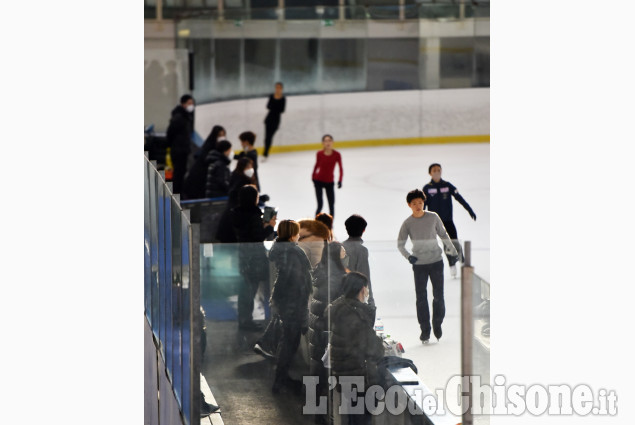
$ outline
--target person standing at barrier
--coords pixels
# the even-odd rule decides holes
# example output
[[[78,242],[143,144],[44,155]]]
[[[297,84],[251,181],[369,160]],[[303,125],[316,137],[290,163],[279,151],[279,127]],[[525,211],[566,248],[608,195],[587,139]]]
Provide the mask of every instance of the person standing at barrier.
[[[342,295],[342,280],[348,271],[347,266],[348,259],[345,248],[338,242],[325,242],[321,260],[314,271],[314,282],[309,311],[309,338],[310,372],[311,376],[318,376],[317,396],[327,395],[327,381],[328,375],[322,360],[327,344],[328,321],[324,314],[326,307],[333,301]]]
[[[273,136],[278,129],[280,124],[281,114],[285,112],[286,102],[286,98],[283,94],[283,85],[280,81],[275,84],[275,92],[269,96],[267,105],[268,113],[264,121],[265,127],[265,138],[264,145],[265,143],[263,163],[268,157],[270,148],[273,142]]]
[[[181,193],[183,180],[187,170],[187,162],[190,151],[190,147],[194,125],[194,116],[195,102],[193,96],[186,94],[180,97],[180,103],[172,110],[170,122],[167,129],[166,136],[168,144],[170,148],[170,155],[173,166],[173,175],[172,179],[173,185],[173,193]]]
[[[384,348],[382,340],[374,331],[374,327],[376,308],[368,303],[369,291],[367,277],[358,272],[349,272],[342,280],[342,289],[343,295],[331,303],[324,314],[330,318],[330,352],[329,356],[332,374],[337,378],[338,384],[336,388],[339,392],[341,381],[347,377],[363,377],[365,388],[382,383],[376,364],[384,357]],[[362,405],[360,413],[354,413],[346,408],[346,402],[341,403],[341,407],[344,411],[341,417],[341,424],[357,424],[370,425],[372,417],[365,407],[363,391],[357,391],[357,403]]]
[[[438,341],[442,335],[442,323],[445,315],[443,263],[442,252],[437,241],[437,236],[441,238],[447,255],[452,256],[455,263],[458,254],[447,233],[440,218],[436,213],[429,211],[424,211],[423,207],[426,199],[425,195],[419,188],[408,192],[406,200],[413,213],[403,223],[399,231],[397,244],[399,252],[412,264],[415,283],[417,318],[421,329],[420,340],[426,345],[429,341],[431,328],[430,323],[430,316],[427,295],[427,283],[429,277],[432,284],[433,292],[433,308],[432,327]],[[408,252],[404,245],[409,237],[412,242],[412,253]]]
[[[361,237],[365,231],[367,224],[366,220],[360,215],[354,214],[345,220],[345,227],[349,237],[342,244],[346,250],[349,259],[348,268],[352,271],[356,271],[362,273],[368,278],[369,282],[368,286],[369,290],[369,303],[374,305],[374,301],[370,275],[369,256],[368,249],[363,245],[363,241]]]
[[[242,145],[243,151],[237,154],[234,159],[240,160],[240,159],[245,157],[251,159],[253,164],[255,183],[260,193],[261,189],[258,176],[258,153],[254,147],[256,136],[253,132],[249,131],[245,131],[239,135],[239,139]]]
[[[238,206],[230,211],[232,225],[236,235],[238,246],[240,272],[243,278],[239,288],[238,301],[238,317],[239,329],[253,331],[262,330],[262,326],[253,321],[254,298],[259,286],[268,284],[269,272],[269,264],[266,251],[263,242],[269,235],[273,233],[276,222],[275,215],[269,222],[263,223],[262,212],[258,206],[258,191],[254,185],[243,185],[238,192]],[[245,157],[245,161],[251,161]]]
[[[442,169],[439,163],[434,163],[429,166],[429,173],[432,179],[423,187],[423,191],[426,196],[426,201],[423,208],[438,214],[459,255],[460,261],[463,262],[463,255],[461,245],[458,239],[457,231],[453,219],[452,196],[465,208],[472,219],[476,221],[476,215],[470,206],[459,193],[456,187],[449,182],[441,179]],[[449,256],[447,256],[450,267],[451,275],[454,279],[457,275],[456,260]]]
[[[343,171],[342,161],[340,153],[333,149],[333,137],[327,134],[322,137],[323,149],[317,152],[316,157],[316,161],[312,175],[312,179],[314,184],[317,202],[317,209],[315,215],[317,215],[321,212],[323,205],[322,195],[323,189],[326,193],[331,217],[334,217],[334,204],[335,200],[334,191],[334,171],[336,163],[339,167],[339,179],[337,185],[338,189],[342,187]]]
[[[246,185],[255,184],[254,171],[251,159],[247,158],[243,158],[238,161],[235,169],[231,173],[229,182],[228,199],[226,207],[220,219],[216,235],[216,239],[222,243],[232,243],[237,242],[237,238],[231,224],[230,215],[231,210],[239,205],[239,191]]]
[[[209,153],[206,159],[207,167],[205,194],[206,198],[211,198],[227,196],[229,191],[230,173],[229,166],[233,157],[231,142],[226,140],[222,140],[217,143],[216,148]]]
[[[200,199],[205,197],[205,187],[207,171],[206,159],[210,152],[215,149],[217,141],[225,139],[226,134],[225,129],[221,126],[215,125],[210,134],[199,151],[195,154],[196,156],[194,163],[185,176],[182,187],[182,194],[181,199]]]
[[[282,333],[277,352],[275,379],[272,388],[272,393],[279,393],[284,386],[294,387],[293,381],[288,374],[290,364],[300,344],[301,335],[308,331],[308,302],[312,289],[313,279],[310,263],[305,253],[297,244],[300,228],[298,223],[292,220],[282,220],[278,227],[278,235],[269,253],[269,260],[274,263],[277,273],[277,277],[274,283],[271,299],[271,305],[273,313],[278,315],[282,324]]]

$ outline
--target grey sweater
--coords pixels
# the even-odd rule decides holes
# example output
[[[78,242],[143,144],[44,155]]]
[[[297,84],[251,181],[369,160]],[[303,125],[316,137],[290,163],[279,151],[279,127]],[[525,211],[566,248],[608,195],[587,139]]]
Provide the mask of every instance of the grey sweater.
[[[425,211],[424,215],[418,219],[411,215],[403,223],[399,232],[397,246],[402,255],[407,259],[411,255],[415,256],[418,260],[415,264],[419,265],[435,263],[442,260],[442,252],[436,239],[437,235],[441,238],[445,248],[445,252],[450,255],[459,256],[451,241],[446,231],[440,218],[436,213],[429,211]],[[404,246],[409,236],[413,244],[413,252],[409,253]]]
[[[369,303],[374,303],[374,301],[370,279],[369,255],[368,250],[363,244],[361,237],[350,237],[341,244],[343,245],[349,258],[349,264],[348,268],[352,271],[356,271],[365,275],[369,280]]]

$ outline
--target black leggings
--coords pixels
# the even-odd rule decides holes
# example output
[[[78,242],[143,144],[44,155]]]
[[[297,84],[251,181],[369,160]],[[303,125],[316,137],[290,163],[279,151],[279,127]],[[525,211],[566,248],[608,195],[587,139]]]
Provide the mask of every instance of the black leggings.
[[[446,256],[450,266],[456,264],[456,261],[464,261],[461,244],[458,239],[457,232],[456,228],[452,220],[450,221],[443,221],[443,224],[456,250],[459,255],[457,260],[453,261],[447,253]]]
[[[271,147],[273,139],[273,136],[279,127],[279,119],[277,120],[265,121],[265,138],[264,142],[265,146],[264,152],[264,156],[268,158],[269,151]]]
[[[315,180],[313,180],[314,184],[317,202],[317,209],[315,215],[319,214],[322,210],[323,204],[322,189],[325,189],[330,211],[330,215],[334,217],[334,182],[327,183]]]

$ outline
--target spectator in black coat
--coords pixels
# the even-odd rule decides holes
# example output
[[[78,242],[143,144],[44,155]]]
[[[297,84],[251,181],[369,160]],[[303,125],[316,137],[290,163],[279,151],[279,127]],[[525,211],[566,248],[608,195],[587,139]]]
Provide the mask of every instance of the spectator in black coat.
[[[181,97],[180,102],[171,112],[171,118],[166,133],[166,137],[170,151],[173,167],[173,175],[172,180],[174,193],[181,193],[183,180],[187,169],[187,160],[189,155],[194,123],[194,114],[195,102],[191,95],[186,94]]]
[[[328,341],[325,333],[328,329],[327,319],[324,315],[326,307],[333,301],[342,295],[342,280],[348,271],[345,265],[346,252],[340,242],[325,242],[321,260],[317,265],[314,272],[314,282],[309,311],[309,335],[310,375],[319,377],[316,394],[318,398],[328,393],[327,381],[328,375],[321,360],[324,354]]]
[[[238,192],[238,206],[230,210],[231,222],[240,245],[238,246],[240,272],[243,278],[239,291],[238,300],[238,316],[239,328],[245,330],[261,330],[263,327],[253,321],[254,297],[261,282],[266,285],[269,275],[269,265],[265,248],[262,242],[273,232],[276,222],[275,216],[269,223],[262,223],[262,212],[258,206],[258,191],[254,185],[244,185]]]
[[[332,303],[327,309],[325,314],[330,317],[331,344],[330,353],[330,361],[332,374],[338,378],[339,383],[344,376],[359,376],[364,377],[365,388],[382,383],[376,365],[384,356],[384,349],[382,340],[376,334],[373,328],[375,319],[375,307],[367,304],[369,295],[368,280],[362,273],[352,272],[345,276],[342,282],[343,295]],[[342,424],[371,424],[371,416],[364,407],[364,415],[342,415]],[[364,400],[364,393],[357,393],[360,400]]]
[[[207,167],[207,171],[205,191],[205,196],[209,198],[227,196],[229,191],[229,185],[230,175],[229,164],[231,163],[232,151],[232,147],[229,141],[224,140],[217,143],[215,150],[210,152],[206,159]]]
[[[201,148],[195,155],[195,160],[193,165],[187,172],[183,182],[181,199],[199,199],[205,197],[205,188],[207,172],[207,168],[206,159],[210,152],[215,149],[217,141],[225,138],[225,130],[222,126],[216,125],[213,129]]]
[[[243,148],[243,151],[237,154],[234,159],[239,160],[246,157],[251,159],[254,172],[255,183],[260,193],[261,190],[258,175],[258,153],[254,147],[256,136],[253,132],[249,131],[245,131],[239,135],[239,139]]]
[[[238,161],[236,168],[231,174],[229,182],[228,199],[226,208],[220,218],[216,237],[221,243],[233,243],[238,241],[232,226],[230,218],[230,210],[238,206],[238,202],[239,192],[244,185],[253,185],[255,181],[253,174],[253,167],[249,158],[243,158]]]
[[[299,237],[299,224],[291,220],[282,220],[278,227],[278,236],[269,252],[269,260],[274,263],[277,270],[277,277],[274,284],[271,299],[271,305],[273,313],[278,315],[282,323],[282,333],[281,340],[278,346],[276,372],[272,391],[277,394],[284,385],[292,383],[291,379],[288,375],[289,366],[293,357],[299,346],[301,335],[308,331],[308,303],[312,288],[312,276],[310,263],[305,253],[297,244]]]

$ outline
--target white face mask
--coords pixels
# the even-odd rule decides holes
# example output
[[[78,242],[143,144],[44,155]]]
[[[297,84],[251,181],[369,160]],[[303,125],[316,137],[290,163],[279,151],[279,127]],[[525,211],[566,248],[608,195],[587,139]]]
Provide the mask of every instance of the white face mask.
[[[194,111],[195,107],[193,104],[191,104],[186,107],[186,110],[191,113],[192,112]]]
[[[248,169],[245,169],[244,172],[245,175],[250,178],[254,175],[254,169],[252,168]]]
[[[364,303],[368,304],[369,300],[369,291],[367,288],[365,291],[364,299]]]
[[[231,160],[234,158],[234,152],[232,151],[230,151],[229,154],[227,154],[228,159]]]

